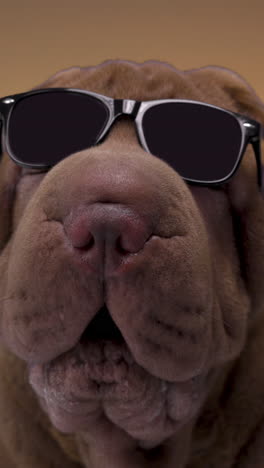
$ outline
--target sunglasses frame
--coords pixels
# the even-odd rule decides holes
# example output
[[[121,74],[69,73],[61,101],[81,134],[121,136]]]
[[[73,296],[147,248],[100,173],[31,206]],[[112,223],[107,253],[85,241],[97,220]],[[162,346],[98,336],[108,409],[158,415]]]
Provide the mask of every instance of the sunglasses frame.
[[[233,116],[240,125],[241,133],[241,144],[236,163],[232,171],[224,178],[211,181],[203,181],[186,178],[181,176],[184,180],[190,183],[206,186],[223,184],[231,178],[239,168],[248,143],[251,143],[254,151],[257,167],[257,179],[260,190],[262,186],[261,149],[260,143],[261,139],[261,125],[256,121],[246,116],[223,108],[199,101],[175,99],[167,99],[144,101],[139,101],[128,99],[116,99],[96,93],[81,89],[71,88],[44,88],[8,96],[0,99],[0,119],[2,138],[2,143],[11,159],[17,164],[26,168],[46,170],[51,169],[52,165],[28,164],[17,160],[11,150],[9,142],[8,133],[9,124],[11,116],[16,104],[21,100],[33,95],[55,92],[64,92],[84,94],[96,98],[107,107],[109,113],[108,120],[105,126],[102,130],[93,146],[102,141],[108,133],[116,119],[123,115],[128,115],[134,119],[138,140],[144,150],[151,154],[146,142],[142,126],[142,122],[145,112],[152,107],[158,105],[165,103],[177,103],[194,104],[219,110]],[[0,158],[2,152],[0,147]]]

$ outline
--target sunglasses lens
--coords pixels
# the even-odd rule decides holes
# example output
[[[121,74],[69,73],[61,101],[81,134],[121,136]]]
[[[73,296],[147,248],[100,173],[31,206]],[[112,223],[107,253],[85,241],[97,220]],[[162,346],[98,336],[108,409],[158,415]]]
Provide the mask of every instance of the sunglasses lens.
[[[150,152],[168,163],[183,177],[194,181],[207,182],[219,181],[230,175],[236,166],[240,153],[242,141],[242,131],[236,118],[227,112],[204,105],[192,103],[162,103],[149,108],[144,114],[142,124],[145,140]]]
[[[10,150],[18,162],[34,165],[43,165],[52,166],[69,155],[94,145],[107,123],[109,114],[108,108],[99,100],[87,95],[75,92],[55,91],[50,91],[28,96],[18,101],[12,111],[8,125],[8,141]]]

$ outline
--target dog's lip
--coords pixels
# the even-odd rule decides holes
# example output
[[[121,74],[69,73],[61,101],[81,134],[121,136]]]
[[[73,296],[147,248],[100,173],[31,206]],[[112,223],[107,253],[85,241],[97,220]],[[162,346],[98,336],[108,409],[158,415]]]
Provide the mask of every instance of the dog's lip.
[[[82,369],[81,373],[96,383],[97,388],[96,394],[101,395],[101,392],[107,392],[107,387],[111,387],[115,384],[120,384],[126,376],[129,367],[133,364],[135,364],[135,360],[121,332],[112,318],[105,302],[102,307],[97,312],[80,337],[77,343],[70,349],[53,360],[45,363],[45,371],[55,370],[59,364],[64,362],[65,369],[77,365]],[[74,401],[78,404],[78,398],[74,397]]]
[[[84,343],[79,342],[75,348],[74,353],[79,354],[80,358],[84,364],[92,360],[94,365],[103,365],[107,362],[110,362],[114,365],[118,365],[123,359],[127,364],[131,364],[135,362],[133,357],[125,341],[121,342],[113,339],[99,339],[95,341],[88,341]]]
[[[131,370],[136,366],[140,376],[143,370],[139,368],[125,342],[121,343],[111,340],[101,339],[95,342],[87,341],[85,344],[80,342],[69,351],[44,364],[34,364],[28,365],[29,379],[31,384],[39,396],[59,405],[69,411],[78,411],[78,406],[88,401],[96,403],[109,398],[118,398],[127,392],[128,399],[133,398],[133,389],[129,397],[128,379],[131,379]],[[81,384],[80,391],[78,385],[79,381]]]

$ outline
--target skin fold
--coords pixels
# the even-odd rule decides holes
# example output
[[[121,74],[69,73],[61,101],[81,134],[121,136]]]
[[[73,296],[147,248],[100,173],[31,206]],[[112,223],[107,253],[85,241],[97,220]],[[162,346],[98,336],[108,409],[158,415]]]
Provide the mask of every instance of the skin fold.
[[[264,349],[264,200],[258,186],[255,157],[250,144],[236,174],[225,184],[216,188],[188,184],[167,163],[143,150],[138,141],[134,124],[129,117],[121,117],[113,126],[106,138],[98,145],[71,155],[45,173],[18,167],[5,152],[0,160],[0,202],[1,210],[0,243],[0,365],[3,379],[0,385],[0,454],[7,468],[149,468],[260,468],[264,466],[264,399],[264,362],[261,358]],[[163,62],[148,61],[142,64],[111,59],[95,67],[73,68],[59,72],[35,88],[62,87],[85,89],[119,99],[147,100],[173,98],[201,101],[244,114],[264,124],[264,106],[249,85],[233,71],[211,66],[182,72]],[[107,307],[112,320],[120,333],[116,338],[88,338],[89,328],[103,305]],[[89,231],[96,232],[96,243],[91,248]],[[117,250],[117,233],[123,233]]]

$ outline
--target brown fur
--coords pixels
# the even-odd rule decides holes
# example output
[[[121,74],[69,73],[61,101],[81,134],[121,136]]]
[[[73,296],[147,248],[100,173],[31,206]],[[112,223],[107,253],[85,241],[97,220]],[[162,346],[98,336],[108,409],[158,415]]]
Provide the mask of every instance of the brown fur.
[[[250,145],[235,176],[219,190],[188,185],[163,161],[145,152],[138,143],[133,123],[125,118],[116,123],[102,144],[68,157],[45,174],[38,174],[15,165],[5,153],[0,163],[0,199],[1,213],[0,236],[0,311],[2,347],[0,354],[0,460],[4,468],[210,468],[264,468],[264,305],[264,200],[257,186],[255,158]],[[151,61],[140,64],[124,61],[108,61],[95,67],[69,69],[58,73],[36,88],[55,87],[81,88],[118,98],[144,100],[166,98],[175,98],[199,100],[245,114],[264,123],[264,107],[255,93],[243,79],[229,70],[217,67],[180,71],[165,63]],[[120,275],[110,274],[105,280],[105,298],[98,276],[83,271],[65,242],[68,226],[82,205],[99,204],[122,204],[141,214],[153,227],[154,236],[135,258],[133,267]],[[84,385],[79,357],[73,349],[82,333],[105,300],[133,355],[133,362],[116,381],[112,392],[98,400],[86,400],[89,393],[93,394],[92,378]]]

